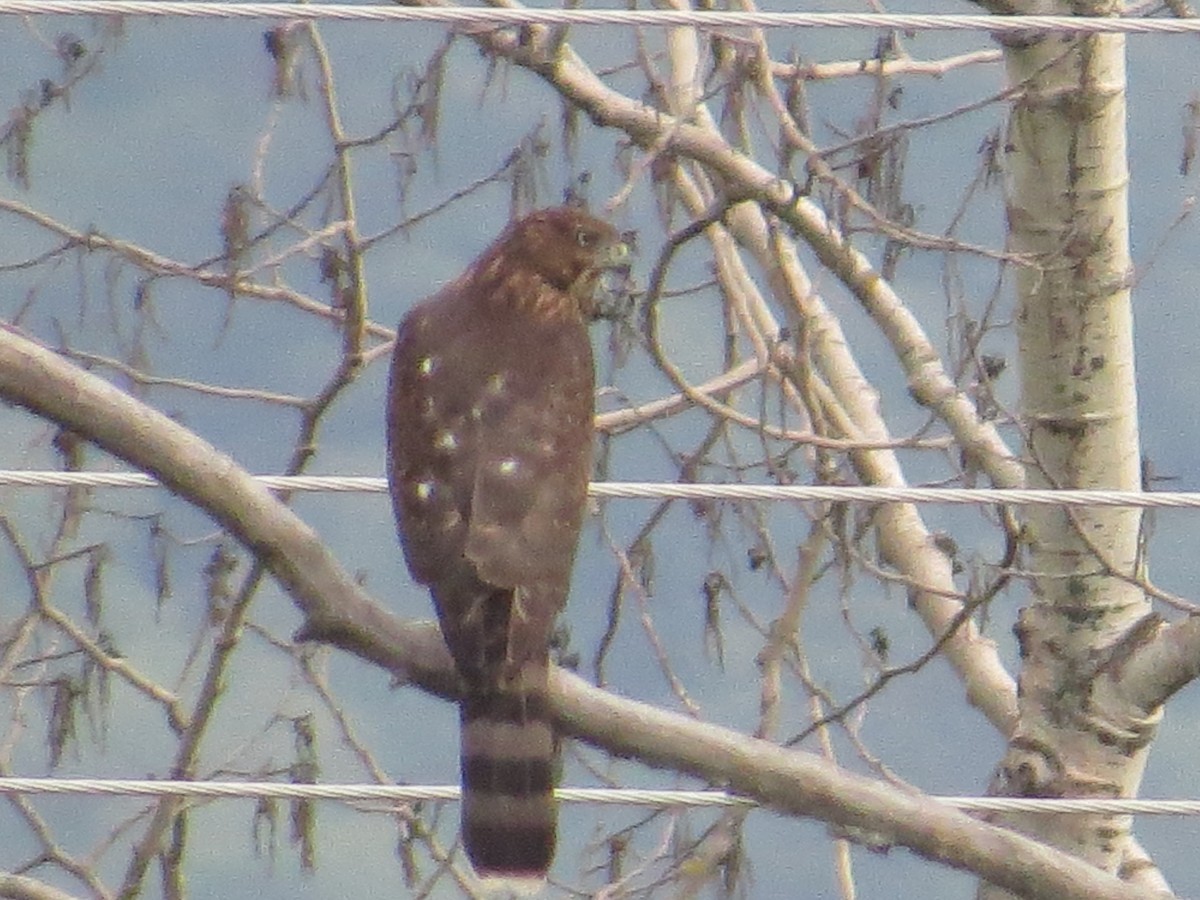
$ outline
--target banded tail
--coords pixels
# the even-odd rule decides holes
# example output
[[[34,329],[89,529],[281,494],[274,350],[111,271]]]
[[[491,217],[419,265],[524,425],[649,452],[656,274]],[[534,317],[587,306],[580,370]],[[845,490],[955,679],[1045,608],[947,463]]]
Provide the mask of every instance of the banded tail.
[[[512,889],[527,893],[541,887],[555,853],[557,809],[553,794],[556,763],[556,743],[546,704],[548,669],[544,660],[524,664],[518,677],[495,688],[470,691],[460,704],[462,805],[461,832],[467,854],[479,878],[505,880]]]

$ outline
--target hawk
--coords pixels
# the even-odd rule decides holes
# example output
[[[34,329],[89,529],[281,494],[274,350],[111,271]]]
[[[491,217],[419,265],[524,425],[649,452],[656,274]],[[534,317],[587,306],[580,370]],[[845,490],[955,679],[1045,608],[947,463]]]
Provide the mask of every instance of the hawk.
[[[446,643],[462,680],[461,721],[462,842],[478,875],[534,885],[547,874],[555,849],[556,815],[553,793],[557,750],[546,699],[551,631],[567,596],[592,463],[594,371],[587,324],[596,312],[594,293],[603,269],[618,265],[628,251],[613,226],[572,207],[540,210],[512,223],[464,273],[412,309],[401,323],[393,355],[387,403],[388,479],[400,539],[411,575],[431,592]]]

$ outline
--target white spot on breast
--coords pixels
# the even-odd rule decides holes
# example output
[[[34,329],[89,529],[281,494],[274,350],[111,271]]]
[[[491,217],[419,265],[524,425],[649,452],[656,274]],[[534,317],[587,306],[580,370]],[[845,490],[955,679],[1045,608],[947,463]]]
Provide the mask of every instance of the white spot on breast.
[[[432,497],[436,486],[432,480],[423,480],[416,483],[413,487],[413,492],[417,499],[422,502],[428,502]]]
[[[457,449],[459,445],[458,437],[450,430],[440,430],[435,436],[434,444],[436,448],[445,451],[452,451]]]
[[[420,413],[423,418],[427,420],[433,419],[436,415],[436,405],[434,400],[431,396],[426,396],[421,399],[421,406]]]
[[[503,374],[495,373],[488,377],[486,384],[486,389],[489,394],[498,396],[503,394],[507,388],[507,379]]]
[[[420,358],[417,363],[417,369],[419,374],[424,377],[431,376],[438,366],[438,359],[436,356],[428,355]]]
[[[520,465],[519,459],[511,458],[504,458],[498,464],[497,469],[499,473],[504,476],[513,476],[518,472]]]

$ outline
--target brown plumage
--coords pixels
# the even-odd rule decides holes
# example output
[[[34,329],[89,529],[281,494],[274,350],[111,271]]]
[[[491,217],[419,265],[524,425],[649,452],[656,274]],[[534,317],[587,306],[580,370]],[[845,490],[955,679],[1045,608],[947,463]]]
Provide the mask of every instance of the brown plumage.
[[[387,411],[388,477],[401,542],[413,578],[430,588],[446,641],[462,680],[461,722],[462,834],[468,856],[480,877],[543,879],[554,855],[556,818],[553,796],[556,744],[546,703],[549,641],[555,618],[566,602],[592,461],[594,370],[587,326],[599,273],[626,252],[613,227],[577,209],[541,210],[511,224],[467,271],[411,310],[401,324],[392,362]]]

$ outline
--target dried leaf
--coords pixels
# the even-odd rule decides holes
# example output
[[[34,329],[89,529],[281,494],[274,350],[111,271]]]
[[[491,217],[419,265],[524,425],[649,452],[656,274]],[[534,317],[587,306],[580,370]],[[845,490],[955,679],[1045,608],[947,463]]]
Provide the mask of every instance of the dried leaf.
[[[316,740],[314,718],[309,714],[292,719],[296,758],[289,770],[291,783],[314,784],[320,771],[315,746]],[[291,842],[299,848],[302,868],[307,871],[315,869],[315,806],[312,800],[299,799],[291,802]]]
[[[77,721],[78,705],[83,693],[76,680],[68,676],[61,676],[51,681],[52,698],[48,729],[48,738],[50,753],[50,769],[57,768],[68,745],[77,739]]]

